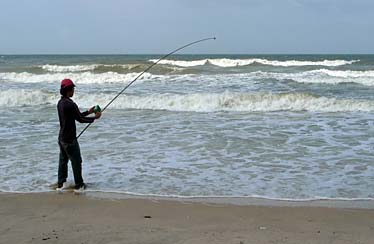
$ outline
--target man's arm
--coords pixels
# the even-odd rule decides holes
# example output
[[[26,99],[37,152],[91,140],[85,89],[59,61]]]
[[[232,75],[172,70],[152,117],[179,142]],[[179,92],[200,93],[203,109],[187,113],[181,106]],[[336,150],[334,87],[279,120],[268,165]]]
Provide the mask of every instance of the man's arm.
[[[89,111],[86,111],[82,113],[80,112],[78,107],[75,103],[73,104],[74,108],[74,116],[75,120],[76,120],[81,123],[90,123],[94,122],[95,118],[91,117],[84,117],[87,116],[89,113]]]
[[[81,114],[82,117],[86,117],[88,115],[93,113],[94,111],[94,107],[91,107],[90,109],[82,113]]]

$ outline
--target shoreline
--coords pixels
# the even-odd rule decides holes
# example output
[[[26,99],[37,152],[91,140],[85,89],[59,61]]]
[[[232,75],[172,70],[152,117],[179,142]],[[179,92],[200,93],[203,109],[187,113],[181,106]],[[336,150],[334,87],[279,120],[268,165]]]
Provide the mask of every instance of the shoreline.
[[[276,207],[318,207],[348,209],[374,209],[374,200],[368,199],[312,199],[310,200],[274,199],[258,197],[241,197],[221,196],[213,197],[209,196],[205,197],[198,196],[194,197],[170,196],[144,195],[113,192],[89,191],[84,194],[88,197],[103,199],[110,199],[123,200],[128,199],[151,200],[167,201],[186,202],[196,203],[219,204],[242,206],[253,206]]]
[[[0,243],[150,243],[170,244],[175,243],[197,244],[202,243],[222,244],[231,243],[236,244],[295,243],[318,243],[349,244],[356,243],[367,244],[372,243],[374,230],[374,209],[359,209],[301,206],[274,206],[236,205],[214,202],[202,202],[180,201],[153,198],[145,199],[128,198],[124,199],[104,198],[92,194],[77,195],[72,192],[58,193],[50,193],[16,194],[0,194]]]
[[[167,196],[157,195],[137,194],[125,193],[121,192],[101,191],[88,190],[81,194],[82,196],[95,199],[124,200],[130,199],[141,200],[171,201],[180,202],[215,204],[221,204],[237,206],[253,206],[276,207],[319,207],[326,208],[349,209],[374,209],[374,199],[317,199],[274,199],[262,197],[240,196],[191,196]],[[0,196],[5,195],[16,195],[53,194],[57,192],[53,190],[46,192],[4,192],[0,191]],[[59,194],[69,193],[73,194],[73,192],[67,191]]]

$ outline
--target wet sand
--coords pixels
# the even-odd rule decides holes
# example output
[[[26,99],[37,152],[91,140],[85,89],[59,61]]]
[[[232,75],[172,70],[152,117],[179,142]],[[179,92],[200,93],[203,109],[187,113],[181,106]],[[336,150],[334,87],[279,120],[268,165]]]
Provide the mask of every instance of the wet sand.
[[[304,244],[308,243],[365,244],[374,243],[374,209],[362,209],[307,206],[274,206],[238,205],[223,203],[214,203],[152,199],[153,198],[141,199],[132,198],[122,199],[109,199],[97,198],[85,195],[77,195],[70,193],[0,194],[0,243],[112,243],[158,243],[162,244],[175,243],[189,243],[193,244],[206,243],[224,244],[271,243],[291,243]]]

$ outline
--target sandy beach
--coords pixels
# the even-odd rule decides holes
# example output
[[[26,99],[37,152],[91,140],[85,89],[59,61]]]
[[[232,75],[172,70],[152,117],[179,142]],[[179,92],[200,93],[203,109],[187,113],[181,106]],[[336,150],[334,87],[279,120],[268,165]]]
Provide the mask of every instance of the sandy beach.
[[[52,193],[38,193],[34,194],[0,194],[0,243],[132,243],[230,243],[234,244],[265,243],[328,243],[351,244],[356,243],[364,244],[374,243],[374,209],[366,209],[310,207],[270,206],[245,206],[226,204],[148,199],[105,199],[67,193],[62,194]]]

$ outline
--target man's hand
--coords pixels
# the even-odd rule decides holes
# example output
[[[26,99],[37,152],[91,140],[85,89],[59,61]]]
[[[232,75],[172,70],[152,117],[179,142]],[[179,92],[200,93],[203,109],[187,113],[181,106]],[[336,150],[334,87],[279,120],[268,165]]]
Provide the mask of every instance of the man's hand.
[[[89,114],[95,113],[94,112],[94,110],[95,106],[92,107],[88,110]]]
[[[101,112],[97,112],[96,114],[95,112],[95,119],[99,119],[100,118],[102,113]]]

